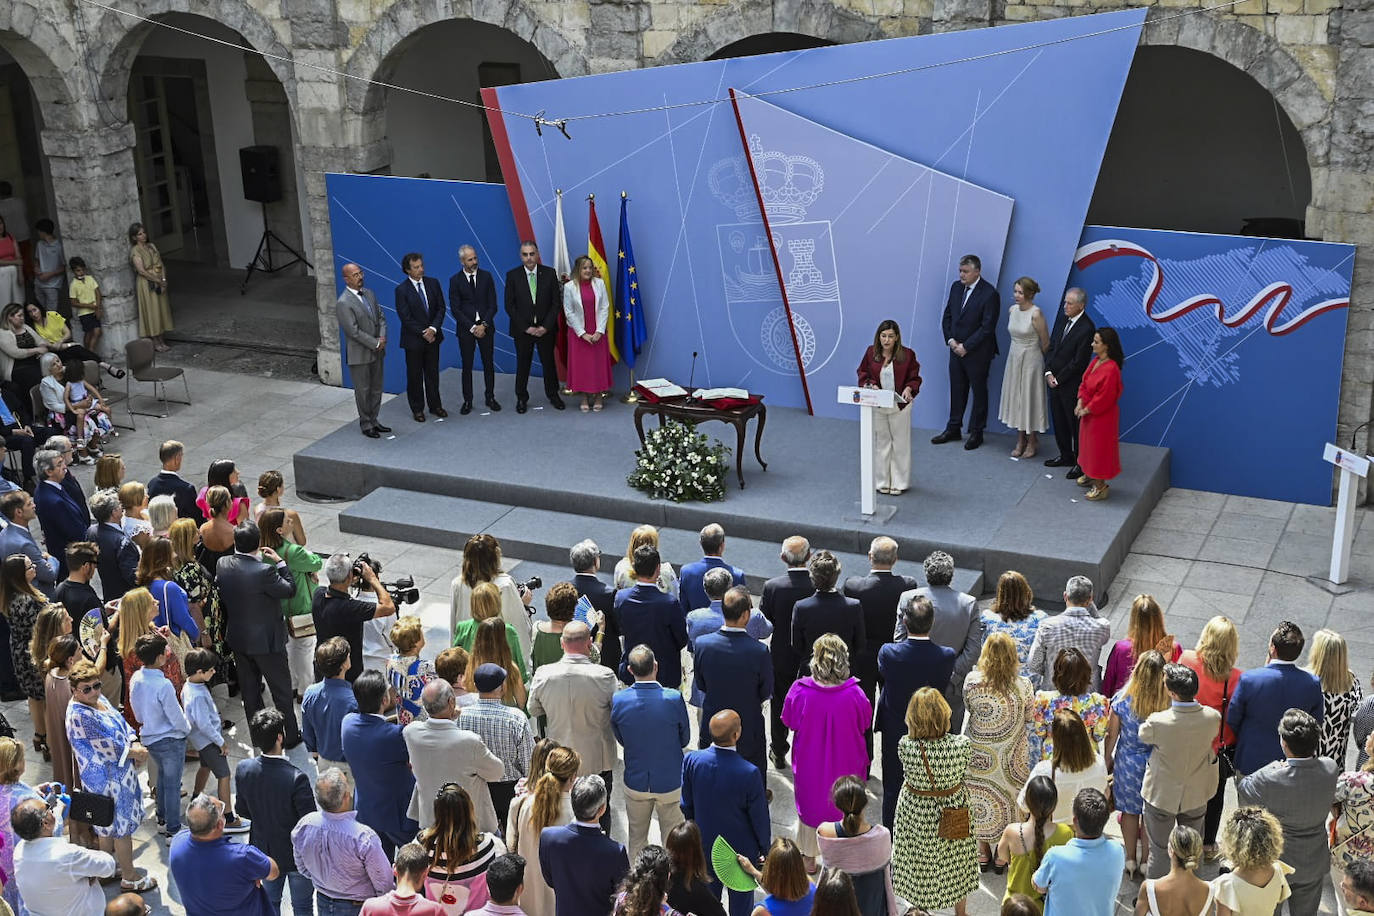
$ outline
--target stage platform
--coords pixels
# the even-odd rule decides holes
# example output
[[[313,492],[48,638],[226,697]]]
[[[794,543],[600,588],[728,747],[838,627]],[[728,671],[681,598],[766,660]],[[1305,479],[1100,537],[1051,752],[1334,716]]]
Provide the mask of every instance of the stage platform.
[[[1129,444],[1122,446],[1123,474],[1112,482],[1110,500],[1094,504],[1060,469],[1046,469],[1041,460],[1054,453],[1052,436],[1042,436],[1042,454],[1029,462],[1011,460],[1012,437],[991,434],[982,448],[969,453],[958,444],[930,445],[931,430],[913,430],[912,488],[902,496],[877,498],[897,511],[885,522],[864,521],[858,513],[858,423],[809,417],[803,410],[770,407],[762,444],[766,472],[753,460],[751,423],[744,466],[746,489],[738,489],[732,466],[726,498],[721,502],[680,504],[651,500],[626,484],[638,446],[632,406],[609,400],[604,412],[583,414],[572,397],[567,411],[554,411],[538,393],[524,416],[514,412],[513,377],[498,375],[496,395],[504,409],[494,415],[478,404],[468,417],[459,416],[460,371],[444,371],[440,382],[450,419],[415,424],[402,395],[383,405],[381,421],[396,430],[390,438],[367,439],[354,421],[294,454],[297,491],[360,500],[340,515],[340,530],[458,549],[471,533],[491,530],[511,556],[565,566],[568,546],[582,537],[595,538],[608,558],[620,554],[633,524],[650,523],[660,528],[664,558],[678,564],[698,557],[694,532],[713,520],[727,529],[726,557],[749,572],[752,586],[781,571],[777,547],[787,535],[800,534],[842,556],[846,575],[867,571],[863,556],[872,537],[885,533],[899,540],[905,572],[919,576],[919,559],[934,548],[949,550],[959,568],[957,584],[976,593],[993,590],[999,572],[1016,568],[1028,576],[1041,604],[1057,607],[1066,577],[1085,573],[1101,589],[1110,583],[1169,480],[1169,450]],[[700,430],[734,447],[734,430],[713,421]]]

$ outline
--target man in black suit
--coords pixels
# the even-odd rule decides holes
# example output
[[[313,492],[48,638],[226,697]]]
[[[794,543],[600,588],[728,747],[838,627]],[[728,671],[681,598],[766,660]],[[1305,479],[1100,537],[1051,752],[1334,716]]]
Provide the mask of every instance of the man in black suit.
[[[1056,319],[1050,338],[1050,346],[1045,355],[1045,379],[1049,389],[1049,398],[1055,436],[1060,455],[1043,462],[1048,467],[1068,467],[1067,477],[1076,478],[1082,474],[1077,461],[1079,420],[1074,411],[1081,380],[1092,354],[1091,348],[1096,329],[1094,323],[1086,314],[1086,292],[1079,288],[1071,288],[1065,294],[1062,313]]]
[[[109,601],[120,598],[136,585],[136,574],[139,558],[139,550],[127,536],[122,528],[123,510],[115,490],[108,489],[95,492],[88,501],[95,521],[86,532],[86,539],[99,545],[97,568],[101,582],[103,601]]]
[[[903,592],[920,586],[919,581],[912,577],[893,573],[898,551],[898,543],[890,537],[880,536],[872,540],[869,551],[870,573],[866,576],[851,577],[845,581],[843,591],[845,596],[858,600],[862,609],[865,628],[865,647],[851,658],[851,670],[871,704],[875,698],[878,674],[877,659],[879,649],[889,640],[887,633],[891,621],[895,619],[898,602]],[[873,755],[873,734],[870,728],[864,735],[870,761]]]
[[[570,548],[570,562],[575,574],[572,583],[576,590],[579,598],[586,596],[596,610],[602,614],[598,643],[600,650],[600,663],[614,671],[618,671],[622,653],[619,612],[615,607],[616,590],[613,586],[602,581],[598,577],[601,555],[598,545],[588,538]]]
[[[774,632],[770,645],[774,675],[773,697],[770,706],[770,752],[774,766],[780,770],[788,768],[786,758],[790,748],[789,731],[781,721],[781,710],[786,696],[796,678],[797,664],[791,641],[792,617],[795,603],[815,593],[807,566],[811,553],[807,538],[795,535],[786,538],[782,544],[780,558],[786,566],[786,572],[765,582],[760,603],[760,612],[773,624]]]
[[[437,280],[425,276],[423,258],[420,253],[410,252],[403,257],[401,265],[408,278],[395,288],[395,308],[401,324],[400,345],[405,355],[407,382],[407,397],[415,422],[425,422],[426,402],[433,416],[444,418],[449,415],[443,407],[439,387],[439,367],[440,345],[443,338],[442,325],[446,309],[440,284]]]
[[[259,710],[248,719],[251,739],[262,755],[238,762],[235,773],[236,783],[235,810],[240,817],[251,820],[249,843],[273,859],[278,864],[279,876],[263,885],[273,906],[279,911],[284,889],[289,881],[294,912],[309,912],[314,890],[312,882],[297,870],[290,832],[301,818],[317,809],[308,778],[283,755],[286,721],[280,710],[268,708]]]
[[[227,621],[227,642],[233,650],[246,715],[250,718],[264,707],[261,683],[265,678],[275,706],[283,713],[286,729],[286,747],[294,747],[302,742],[293,706],[292,684],[286,651],[286,629],[280,601],[295,594],[296,583],[285,561],[270,548],[261,547],[259,529],[252,521],[244,521],[234,529],[235,553],[218,560],[215,577]]]
[[[505,285],[505,310],[510,320],[509,331],[515,345],[517,360],[516,379],[517,413],[526,413],[528,397],[528,380],[534,352],[538,351],[546,397],[555,409],[564,410],[565,405],[560,396],[554,354],[561,303],[561,285],[553,268],[539,264],[539,253],[535,241],[525,240],[520,245],[521,265],[508,272]]]
[[[643,644],[652,649],[659,662],[659,683],[671,689],[680,689],[682,682],[681,650],[687,645],[686,622],[677,599],[659,590],[657,584],[661,563],[658,549],[649,544],[642,544],[634,550],[632,559],[635,584],[617,593],[614,606],[627,647]],[[623,658],[617,673],[622,683],[631,684],[634,680]]]
[[[969,254],[960,259],[958,280],[952,286],[942,320],[943,335],[950,351],[949,362],[951,412],[946,429],[931,440],[934,445],[959,440],[970,388],[973,392],[973,404],[968,423],[969,437],[964,446],[966,450],[976,449],[982,444],[988,411],[988,375],[993,358],[1000,352],[996,337],[996,323],[1001,311],[999,293],[993,285],[981,279],[981,261],[976,255]]]
[[[474,347],[480,350],[483,365],[485,404],[493,412],[501,411],[501,407],[494,397],[494,345],[497,302],[494,280],[490,272],[479,268],[477,255],[472,245],[462,245],[457,252],[463,269],[452,276],[449,282],[450,304],[455,318],[462,365],[462,380],[463,402],[460,413],[466,415],[471,412],[473,395],[472,374]]]
[[[837,589],[841,567],[839,560],[829,551],[822,550],[815,554],[809,562],[809,573],[815,594],[797,602],[793,609],[791,627],[791,644],[797,664],[797,677],[807,676],[810,672],[810,661],[815,640],[826,633],[838,635],[845,643],[851,658],[863,651],[866,640],[864,614],[858,601],[840,594]]]
[[[180,472],[184,458],[184,445],[176,440],[169,440],[162,443],[158,453],[162,468],[148,483],[146,488],[149,499],[162,495],[167,495],[172,497],[176,505],[178,517],[194,519],[199,524],[203,524],[206,519],[196,503],[197,491],[195,485],[181,477]]]

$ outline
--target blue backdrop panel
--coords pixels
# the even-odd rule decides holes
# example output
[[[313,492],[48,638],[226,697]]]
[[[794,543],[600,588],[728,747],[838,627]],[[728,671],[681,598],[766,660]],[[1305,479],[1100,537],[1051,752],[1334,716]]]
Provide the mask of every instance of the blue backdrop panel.
[[[507,270],[519,264],[519,243],[505,186],[496,184],[331,173],[326,176],[338,292],[345,288],[339,271],[345,263],[354,262],[364,269],[366,286],[375,292],[388,322],[388,353],[385,366],[385,390],[394,394],[405,390],[404,354],[399,350],[400,328],[394,306],[394,289],[404,278],[400,265],[401,256],[412,251],[423,253],[426,275],[439,279],[448,306],[448,279],[461,269],[457,255],[459,245],[473,244],[481,267],[492,272],[496,283],[499,314],[495,344],[497,372],[514,373],[515,357],[504,309],[504,278]],[[444,321],[445,338],[441,345],[441,369],[460,365],[451,306]],[[344,384],[351,387],[351,380],[344,366]],[[531,374],[541,373],[537,358]],[[474,355],[475,364],[480,367],[480,354]]]
[[[627,190],[649,336],[636,375],[687,378],[694,350],[701,353],[695,381],[748,387],[783,405],[803,405],[800,379],[771,371],[761,327],[737,334],[730,320],[724,268],[748,258],[757,238],[739,238],[727,227],[761,222],[749,176],[738,173],[743,147],[728,92],[732,87],[892,154],[1013,198],[1017,206],[1000,271],[1004,300],[1010,304],[1009,279],[1025,273],[1037,278],[1053,299],[1068,272],[1145,13],[1138,10],[501,87],[497,93],[515,172],[504,177],[519,187],[547,262],[552,246],[556,189],[563,189],[568,243],[575,253],[586,246],[586,195],[596,193],[603,228],[612,225],[620,191]],[[852,239],[835,234],[835,248],[852,254],[836,268],[844,278],[883,269],[910,280],[918,270],[916,241],[885,265],[867,253],[873,242],[865,233],[890,208],[914,210],[926,204],[920,187],[892,180],[884,169],[855,203],[841,225]],[[913,286],[896,299],[857,297],[845,301],[845,328],[871,329],[894,312],[911,316]],[[946,371],[939,321],[903,330],[933,375]],[[571,141],[551,127],[539,134],[514,112],[562,118],[635,109],[641,113],[574,120],[568,125]],[[836,352],[836,365],[857,364],[862,352],[834,338],[816,340],[817,353]],[[936,307],[956,274],[958,249],[941,264],[925,264],[922,271],[945,277]],[[778,300],[776,276],[758,280],[754,295]],[[775,94],[769,92],[821,83],[827,86]],[[994,404],[1001,369],[993,368]],[[834,398],[815,391],[817,405]]]
[[[877,323],[872,316],[896,319],[907,336],[923,343],[916,357],[922,361],[923,386],[914,406],[916,426],[942,428],[949,416],[946,350],[932,345],[930,328],[938,329],[951,280],[949,265],[965,252],[978,252],[987,281],[996,283],[1014,205],[1010,198],[909,161],[761,100],[742,95],[737,103],[799,341],[794,348],[781,301],[748,291],[777,286],[772,256],[767,257],[765,284],[753,271],[758,247],[768,244],[761,222],[719,227],[728,319],[739,343],[763,369],[795,378],[797,348],[801,351],[815,411],[821,415],[853,416],[853,406],[836,403],[835,386],[855,384],[858,359],[873,339]]]
[[[1091,226],[1085,228],[1070,282],[1087,290],[1093,322],[1114,326],[1120,334],[1126,356],[1121,424],[1122,440],[1170,448],[1173,485],[1250,496],[1327,505],[1331,495],[1331,466],[1321,459],[1322,445],[1335,436],[1354,249],[1344,244]]]

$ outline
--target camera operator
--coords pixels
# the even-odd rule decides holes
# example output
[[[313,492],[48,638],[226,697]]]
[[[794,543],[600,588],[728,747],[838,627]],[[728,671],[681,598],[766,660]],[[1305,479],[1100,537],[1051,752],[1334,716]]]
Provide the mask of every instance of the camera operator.
[[[363,669],[363,624],[368,620],[394,615],[397,610],[395,603],[369,563],[355,563],[349,554],[333,554],[325,561],[323,569],[328,585],[319,587],[313,597],[311,610],[319,644],[337,635],[346,639],[350,647],[350,665],[347,678],[351,683]],[[359,584],[359,571],[361,571],[361,584],[371,590],[377,599],[375,604],[353,598],[349,590]]]

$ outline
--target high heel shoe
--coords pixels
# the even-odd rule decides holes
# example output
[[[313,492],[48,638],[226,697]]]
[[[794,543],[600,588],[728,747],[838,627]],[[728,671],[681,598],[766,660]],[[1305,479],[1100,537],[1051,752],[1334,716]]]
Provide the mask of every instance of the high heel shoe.
[[[1009,863],[998,863],[995,859],[991,864],[993,873],[997,875],[1003,875],[1005,872]]]
[[[36,734],[33,739],[33,746],[35,751],[40,753],[45,761],[51,761],[51,751],[46,739],[46,735],[38,735]]]

